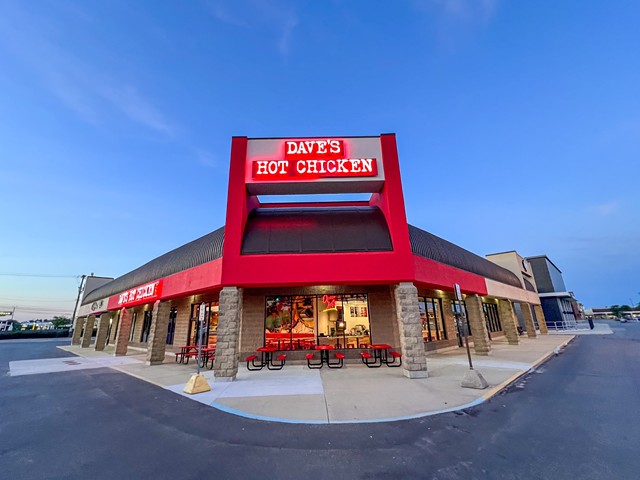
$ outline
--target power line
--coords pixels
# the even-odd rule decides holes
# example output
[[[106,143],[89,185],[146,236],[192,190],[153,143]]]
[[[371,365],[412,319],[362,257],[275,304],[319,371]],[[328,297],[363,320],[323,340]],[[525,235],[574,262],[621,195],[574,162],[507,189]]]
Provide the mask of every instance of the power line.
[[[42,302],[64,302],[71,303],[76,299],[70,298],[62,299],[51,297],[52,298],[40,297],[0,297],[0,301],[19,302],[25,301]]]
[[[5,276],[26,277],[49,278],[80,278],[82,275],[68,275],[46,274],[35,274],[13,273],[1,273],[0,271],[0,276]]]

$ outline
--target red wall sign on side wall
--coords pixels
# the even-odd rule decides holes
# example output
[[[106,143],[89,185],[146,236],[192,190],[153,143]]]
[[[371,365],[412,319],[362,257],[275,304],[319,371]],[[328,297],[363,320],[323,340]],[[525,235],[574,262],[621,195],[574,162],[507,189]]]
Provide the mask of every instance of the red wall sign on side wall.
[[[118,307],[128,307],[150,302],[160,298],[162,287],[162,280],[157,280],[157,281],[134,288],[120,294],[118,298]]]

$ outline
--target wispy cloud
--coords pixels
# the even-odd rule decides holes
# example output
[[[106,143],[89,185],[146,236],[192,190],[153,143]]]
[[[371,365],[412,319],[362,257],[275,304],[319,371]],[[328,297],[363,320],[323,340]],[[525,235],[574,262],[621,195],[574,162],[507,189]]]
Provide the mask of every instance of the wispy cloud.
[[[273,43],[278,52],[285,57],[289,55],[291,50],[294,31],[299,23],[299,18],[290,2],[282,0],[239,0],[232,2],[225,2],[221,0],[210,0],[207,4],[209,11],[213,17],[222,22],[238,27],[263,31],[268,35],[274,38]]]
[[[176,129],[150,100],[140,93],[140,88],[133,85],[131,79],[117,78],[96,63],[93,59],[84,60],[69,50],[62,47],[59,39],[61,31],[49,22],[16,7],[11,9],[5,6],[0,12],[0,46],[5,46],[15,58],[33,72],[39,80],[65,107],[74,112],[82,119],[96,126],[104,124],[109,111],[115,111],[137,125],[166,136],[172,136]]]
[[[215,156],[209,152],[199,148],[195,148],[195,153],[196,161],[201,165],[207,167],[215,167],[219,166],[219,162]]]
[[[619,210],[619,201],[611,201],[609,202],[593,206],[592,209],[595,213],[603,217],[607,217],[615,213]]]
[[[414,0],[414,4],[423,9],[435,9],[448,16],[466,20],[479,20],[484,22],[490,20],[494,15],[500,0]]]
[[[168,122],[163,114],[138,92],[137,88],[131,85],[106,85],[99,89],[102,96],[131,120],[149,129],[169,135],[173,135],[175,128]]]

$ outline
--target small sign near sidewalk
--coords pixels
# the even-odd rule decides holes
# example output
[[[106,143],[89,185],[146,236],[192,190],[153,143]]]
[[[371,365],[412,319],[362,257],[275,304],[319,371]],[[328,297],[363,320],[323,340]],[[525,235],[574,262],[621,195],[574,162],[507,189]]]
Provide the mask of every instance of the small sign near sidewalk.
[[[202,356],[202,350],[203,336],[205,328],[206,310],[206,303],[201,303],[199,308],[198,325],[198,353],[196,362],[197,364],[197,373],[192,376],[185,386],[183,392],[190,394],[194,394],[206,392],[211,390],[211,388],[207,381],[200,372],[200,368]]]
[[[468,326],[464,310],[460,307],[460,311],[455,314],[457,323],[461,328],[459,329],[460,333],[464,338],[465,344],[469,365],[469,369],[465,374],[460,385],[465,388],[484,389],[488,387],[488,384],[482,375],[476,370],[473,367],[468,338],[469,332]],[[457,301],[462,302],[463,300],[460,285],[456,283],[454,287],[455,296]]]

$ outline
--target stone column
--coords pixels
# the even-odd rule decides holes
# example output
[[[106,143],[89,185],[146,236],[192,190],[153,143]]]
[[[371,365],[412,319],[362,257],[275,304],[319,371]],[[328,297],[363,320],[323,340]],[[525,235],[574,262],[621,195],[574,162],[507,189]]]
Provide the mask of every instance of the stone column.
[[[105,349],[106,344],[108,329],[111,318],[111,314],[108,312],[103,312],[100,316],[98,323],[95,346],[95,351],[101,351]]]
[[[533,306],[538,323],[541,335],[542,334],[548,334],[548,328],[546,324],[546,321],[541,305],[537,304],[535,305],[533,305]]]
[[[158,365],[164,362],[165,356],[166,342],[170,311],[171,302],[165,302],[155,301],[152,314],[152,320],[147,347],[146,365]]]
[[[119,316],[119,321],[115,343],[115,349],[114,356],[122,356],[126,355],[132,324],[132,315],[130,310],[122,309]]]
[[[521,309],[523,316],[524,321],[527,332],[527,336],[530,338],[536,338],[537,336],[532,314],[530,304],[526,303],[520,303]]]
[[[86,317],[76,317],[74,324],[74,328],[72,336],[71,345],[80,345],[81,341],[81,335],[83,327],[85,323]]]
[[[426,355],[422,333],[422,329],[418,304],[418,291],[414,284],[408,282],[404,282],[395,286],[394,291],[395,308],[399,333],[400,345],[402,356],[402,366],[403,374],[409,378],[424,378],[428,376]]]
[[[242,289],[235,287],[224,287],[220,293],[219,302],[219,312],[217,334],[216,354],[214,364],[214,376],[217,381],[232,381],[236,378],[238,370],[239,341],[241,320],[242,316]]]
[[[82,348],[87,348],[90,346],[93,329],[95,321],[95,316],[90,314],[87,318],[84,328],[84,331],[82,336],[81,345]]]
[[[517,329],[518,323],[516,315],[511,301],[507,299],[499,299],[499,314],[502,327],[509,344],[514,345],[519,345],[519,337]]]
[[[482,300],[480,296],[476,295],[467,295],[465,299],[465,303],[467,311],[469,323],[471,329],[474,346],[474,350],[477,355],[488,355],[491,350],[491,345],[487,329],[485,317],[482,305]]]

